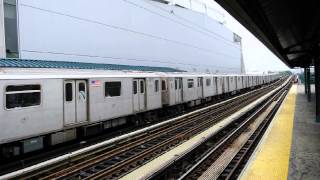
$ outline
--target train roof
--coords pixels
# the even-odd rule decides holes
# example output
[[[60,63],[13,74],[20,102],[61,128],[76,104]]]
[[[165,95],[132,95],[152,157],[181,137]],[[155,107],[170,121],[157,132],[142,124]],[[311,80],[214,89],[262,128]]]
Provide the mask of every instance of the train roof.
[[[204,77],[215,76],[212,74],[199,73],[181,72],[172,73],[164,72],[153,72],[131,71],[125,71],[103,70],[79,69],[64,69],[42,68],[0,68],[0,79],[59,79],[64,78],[77,79],[110,77],[134,77],[138,78],[147,77],[200,77],[198,76]]]
[[[249,75],[225,74],[213,74],[190,72],[153,72],[131,71],[126,71],[104,70],[80,69],[65,69],[43,68],[0,68],[0,79],[79,79],[111,77],[130,77],[134,78],[155,77],[206,77],[237,76],[247,76]]]
[[[69,79],[82,79],[91,78],[114,77],[131,77],[135,78],[152,77],[194,77],[231,76],[240,76],[237,74],[212,74],[196,72],[184,72],[171,68],[157,67],[137,66],[115,65],[106,64],[84,63],[57,61],[24,60],[18,59],[0,59],[0,79]],[[112,68],[114,67],[122,67],[120,68]],[[143,71],[139,68],[142,67]],[[156,70],[158,71],[151,71]],[[246,75],[239,75],[242,76]]]

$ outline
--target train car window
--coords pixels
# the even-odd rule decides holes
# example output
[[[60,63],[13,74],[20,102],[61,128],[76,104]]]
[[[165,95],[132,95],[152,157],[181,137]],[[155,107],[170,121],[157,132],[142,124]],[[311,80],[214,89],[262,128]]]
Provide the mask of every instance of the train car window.
[[[65,99],[68,103],[69,102],[73,100],[73,92],[72,83],[66,83],[65,86]]]
[[[40,105],[41,101],[41,89],[40,85],[17,85],[19,86],[13,85],[15,86],[7,86],[6,89],[6,107],[7,109],[20,108],[25,107],[36,106]]]
[[[137,94],[137,89],[138,85],[137,87],[137,81],[133,81],[133,94]]]
[[[166,91],[166,81],[164,80],[162,80],[162,91]]]
[[[179,78],[179,89],[182,89],[182,78]]]
[[[105,82],[105,96],[108,97],[120,96],[121,94],[121,82],[119,81],[115,82]]]
[[[144,93],[144,81],[140,81],[140,93]]]
[[[159,90],[159,80],[155,80],[155,92],[158,92]]]
[[[211,84],[211,79],[206,79],[206,86],[210,86]]]
[[[192,79],[188,79],[187,82],[188,88],[193,88],[194,86],[194,80]]]

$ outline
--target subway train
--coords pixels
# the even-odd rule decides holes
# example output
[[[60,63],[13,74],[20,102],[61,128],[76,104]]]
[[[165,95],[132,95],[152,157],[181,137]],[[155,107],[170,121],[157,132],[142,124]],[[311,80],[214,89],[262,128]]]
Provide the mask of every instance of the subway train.
[[[195,106],[212,101],[222,96],[233,95],[240,92],[270,83],[280,78],[278,74],[264,75],[219,75],[183,72],[178,73],[125,71],[90,70],[78,69],[56,69],[44,68],[40,69],[24,68],[0,68],[0,75],[0,128],[0,147],[2,157],[11,157],[31,152],[86,136],[90,136],[120,125],[154,120],[161,113],[168,114],[181,111],[186,108]]]

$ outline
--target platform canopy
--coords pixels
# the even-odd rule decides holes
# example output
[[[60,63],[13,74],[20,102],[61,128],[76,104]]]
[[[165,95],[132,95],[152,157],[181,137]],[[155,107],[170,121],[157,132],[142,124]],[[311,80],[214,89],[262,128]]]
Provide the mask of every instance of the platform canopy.
[[[127,71],[139,71],[160,72],[185,72],[185,71],[173,68],[167,67],[142,66],[125,65],[115,64],[92,63],[78,62],[63,61],[43,60],[21,59],[12,59],[14,58],[6,59],[1,59],[0,57],[0,68],[44,68],[65,69],[87,69],[106,70]]]
[[[292,68],[295,67],[304,67],[312,64],[312,58],[315,56],[319,56],[320,28],[320,4],[318,0],[310,0],[306,1],[298,0],[215,0],[243,25],[250,31],[287,65]]]

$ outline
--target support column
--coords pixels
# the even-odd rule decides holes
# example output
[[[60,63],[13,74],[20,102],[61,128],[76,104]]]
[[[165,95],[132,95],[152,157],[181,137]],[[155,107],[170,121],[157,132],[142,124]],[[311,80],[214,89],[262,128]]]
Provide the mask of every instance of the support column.
[[[305,90],[305,94],[307,94],[307,69],[305,66],[304,71],[304,84]]]
[[[306,77],[307,92],[307,96],[309,103],[311,100],[311,83],[310,72],[310,68],[308,65],[307,69],[307,73],[306,71],[307,77],[306,75],[307,79]]]
[[[315,93],[316,99],[315,97],[316,101],[316,122],[320,122],[320,61],[319,63],[320,59],[319,57],[316,57],[314,60],[314,65],[315,81]]]

